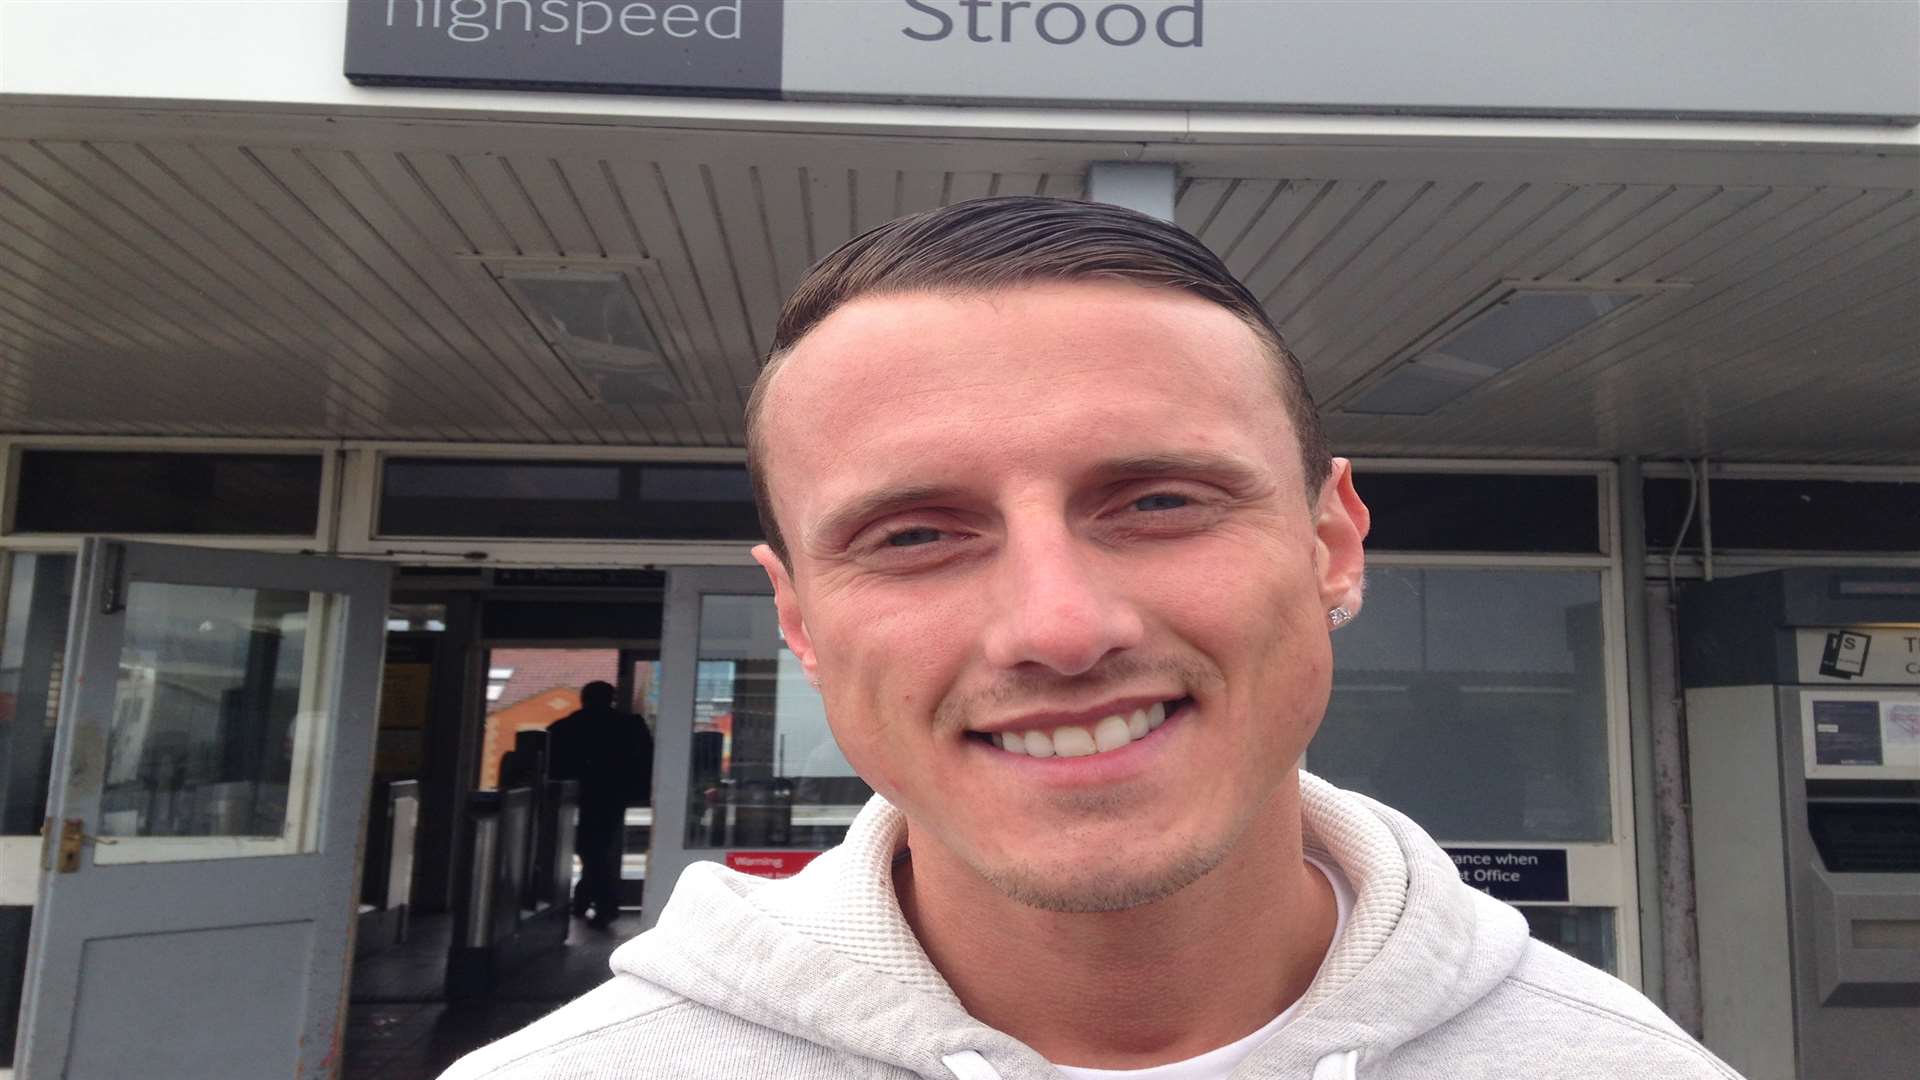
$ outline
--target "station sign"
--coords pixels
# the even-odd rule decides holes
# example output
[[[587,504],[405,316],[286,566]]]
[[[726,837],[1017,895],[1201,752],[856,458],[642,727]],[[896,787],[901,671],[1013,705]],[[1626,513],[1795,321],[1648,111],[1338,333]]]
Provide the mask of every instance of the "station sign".
[[[768,0],[348,0],[345,77],[357,84],[908,102],[1120,106],[1499,116],[1655,116],[1913,123],[1920,115],[1920,0],[1750,0],[1710,4],[1624,4],[1595,0],[1518,4],[1496,0]]]
[[[1448,847],[1444,849],[1453,861],[1463,882],[1505,902],[1567,903],[1570,898],[1568,857],[1565,849]]]

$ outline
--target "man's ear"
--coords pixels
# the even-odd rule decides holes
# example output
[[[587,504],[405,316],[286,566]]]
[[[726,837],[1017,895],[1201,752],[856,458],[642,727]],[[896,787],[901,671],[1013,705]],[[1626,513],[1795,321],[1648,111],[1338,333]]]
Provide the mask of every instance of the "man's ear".
[[[1314,522],[1317,540],[1316,561],[1322,605],[1325,609],[1344,608],[1351,614],[1358,614],[1361,608],[1364,577],[1364,553],[1362,543],[1370,528],[1370,513],[1354,489],[1350,460],[1336,457],[1316,503]]]
[[[773,587],[775,603],[780,627],[787,646],[798,659],[809,682],[818,688],[817,658],[800,607],[788,567],[767,544],[759,544],[752,549],[752,555],[767,574]]]

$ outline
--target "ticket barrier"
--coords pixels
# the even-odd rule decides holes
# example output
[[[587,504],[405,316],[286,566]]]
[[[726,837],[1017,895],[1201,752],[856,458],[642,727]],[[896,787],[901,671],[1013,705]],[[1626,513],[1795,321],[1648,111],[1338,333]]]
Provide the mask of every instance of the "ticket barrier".
[[[571,841],[578,812],[578,782],[569,780],[470,793],[467,809],[469,837],[447,966],[446,987],[450,1001],[487,997],[502,977],[541,951],[563,946],[568,932],[572,848]]]
[[[405,941],[409,930],[414,857],[420,801],[418,780],[402,780],[375,783],[362,873],[358,925],[355,938],[355,956],[365,956]]]
[[[1705,1043],[1751,1080],[1832,1080],[1913,1075],[1920,1058],[1920,573],[1821,569],[1785,571],[1697,584],[1681,596],[1681,674],[1685,693]]]

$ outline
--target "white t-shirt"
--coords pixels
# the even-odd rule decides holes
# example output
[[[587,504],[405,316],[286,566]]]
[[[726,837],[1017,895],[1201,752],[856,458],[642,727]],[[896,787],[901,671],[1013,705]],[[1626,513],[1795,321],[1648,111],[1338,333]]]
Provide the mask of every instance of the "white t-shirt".
[[[1070,1080],[1223,1080],[1256,1048],[1274,1034],[1292,1018],[1296,1006],[1291,1006],[1254,1032],[1229,1044],[1185,1060],[1141,1069],[1103,1069],[1056,1065],[1057,1070]],[[1308,855],[1306,861],[1318,869],[1328,880],[1336,899],[1336,925],[1332,939],[1337,941],[1347,925],[1354,902],[1354,893],[1350,882],[1338,868]]]

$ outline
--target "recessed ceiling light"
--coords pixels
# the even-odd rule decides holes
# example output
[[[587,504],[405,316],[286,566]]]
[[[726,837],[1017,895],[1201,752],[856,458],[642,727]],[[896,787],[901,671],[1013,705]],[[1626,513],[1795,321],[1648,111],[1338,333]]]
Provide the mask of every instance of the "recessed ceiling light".
[[[606,403],[631,405],[687,400],[685,390],[664,357],[627,274],[619,269],[543,268],[512,267],[493,271],[520,309],[593,397]]]
[[[1436,339],[1421,346],[1387,374],[1338,407],[1345,414],[1428,415],[1463,396],[1489,380],[1546,351],[1649,294],[1645,289],[1604,290],[1562,287],[1507,287],[1490,303]]]

